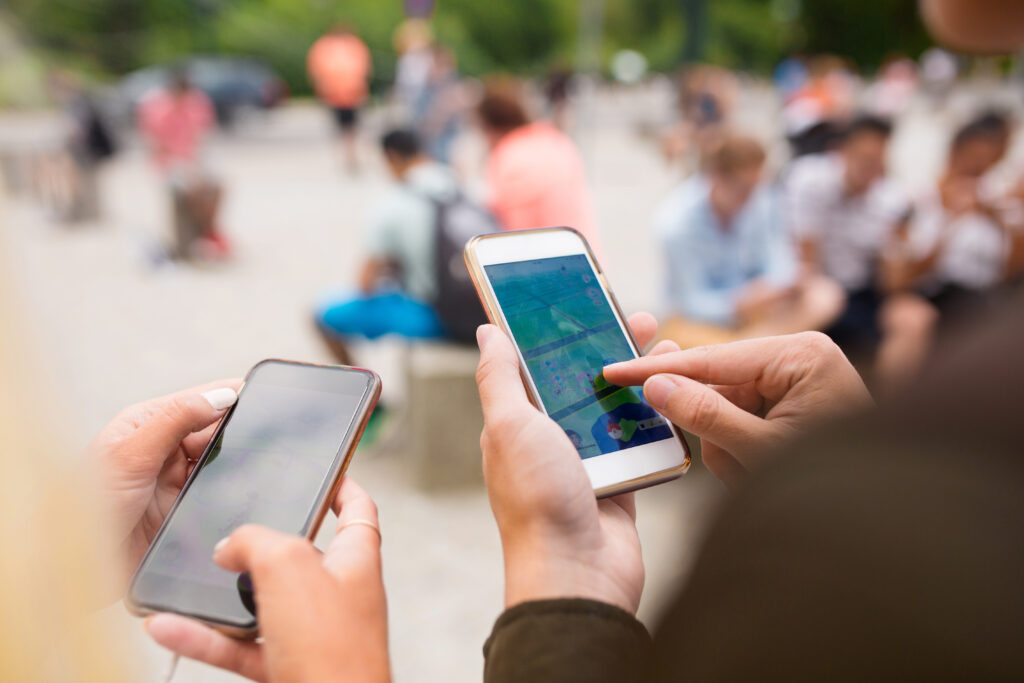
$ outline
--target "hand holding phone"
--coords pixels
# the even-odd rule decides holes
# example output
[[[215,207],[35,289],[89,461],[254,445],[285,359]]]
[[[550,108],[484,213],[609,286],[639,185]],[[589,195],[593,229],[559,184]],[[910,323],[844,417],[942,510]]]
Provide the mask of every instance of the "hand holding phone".
[[[257,633],[256,609],[250,575],[227,572],[212,561],[215,544],[243,524],[261,524],[275,530],[312,539],[339,484],[381,390],[379,379],[372,371],[336,366],[322,366],[273,360],[259,363],[248,375],[235,406],[224,416],[173,504],[134,575],[124,602],[135,613],[173,612],[193,617],[234,636],[251,637]]]
[[[579,454],[558,425],[532,405],[521,378],[517,352],[505,333],[491,325],[480,330],[481,359],[478,380],[485,421],[482,439],[484,473],[491,505],[500,531],[505,559],[506,607],[532,600],[567,597],[585,597],[612,604],[635,614],[644,584],[644,572],[636,526],[632,492],[595,500],[591,481],[580,464]],[[658,323],[648,314],[637,314],[628,321],[640,345],[646,345],[654,336]],[[662,342],[653,352],[677,350],[672,342]]]
[[[122,573],[109,599],[119,598],[180,492],[194,463],[200,458],[216,426],[236,399],[242,379],[217,381],[126,407],[98,433],[87,449],[86,460],[96,474],[99,496],[106,507],[113,527],[110,533],[120,552],[119,563]]]
[[[484,235],[471,240],[464,249],[467,265],[490,320],[504,331],[515,345],[524,384],[533,403],[553,420],[577,451],[598,497],[645,487],[676,478],[688,468],[691,457],[682,433],[647,404],[638,388],[613,385],[602,376],[602,368],[608,364],[638,358],[641,348],[634,340],[598,264],[582,235],[565,227]]]
[[[217,565],[233,572],[250,572],[260,604],[260,643],[231,638],[195,620],[173,614],[160,614],[147,619],[146,630],[158,644],[183,656],[256,680],[302,680],[389,681],[386,603],[381,573],[380,536],[367,524],[378,524],[376,507],[371,497],[349,477],[345,477],[331,507],[338,516],[338,531],[321,556],[308,540],[253,525],[238,528],[214,554]]]

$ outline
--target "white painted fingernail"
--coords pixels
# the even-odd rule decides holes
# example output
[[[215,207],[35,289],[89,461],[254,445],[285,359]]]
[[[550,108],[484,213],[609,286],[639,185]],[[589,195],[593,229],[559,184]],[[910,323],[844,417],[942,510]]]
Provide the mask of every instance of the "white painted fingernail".
[[[214,553],[216,554],[225,547],[229,540],[226,536],[216,543],[214,547]]]
[[[237,394],[231,387],[224,387],[201,393],[202,397],[216,410],[223,410],[229,407],[235,403],[237,399]]]

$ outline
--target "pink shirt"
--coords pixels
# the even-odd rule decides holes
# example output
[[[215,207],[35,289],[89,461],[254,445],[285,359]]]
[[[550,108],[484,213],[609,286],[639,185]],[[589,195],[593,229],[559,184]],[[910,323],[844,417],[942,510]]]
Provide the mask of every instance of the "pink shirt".
[[[138,119],[139,127],[153,148],[156,163],[163,168],[180,164],[190,164],[197,161],[200,142],[214,123],[214,109],[208,97],[198,89],[193,89],[181,94],[175,94],[165,90],[155,92],[145,97],[139,106]]]
[[[537,122],[514,130],[501,139],[491,152],[487,165],[486,176],[492,199],[490,208],[506,230],[517,230],[542,227],[566,226],[574,228],[583,234],[596,254],[601,255],[601,245],[589,199],[583,163],[573,141],[549,123]]]

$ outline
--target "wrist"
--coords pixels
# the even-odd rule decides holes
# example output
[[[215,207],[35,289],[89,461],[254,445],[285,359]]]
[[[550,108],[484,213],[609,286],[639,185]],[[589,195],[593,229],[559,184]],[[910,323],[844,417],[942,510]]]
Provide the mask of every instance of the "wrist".
[[[574,554],[563,549],[555,550],[536,544],[523,543],[505,552],[505,607],[509,608],[525,602],[565,598],[585,598],[613,605],[633,614],[637,612],[642,586],[642,572],[639,586],[631,586],[611,575],[596,562],[589,561],[585,553]]]

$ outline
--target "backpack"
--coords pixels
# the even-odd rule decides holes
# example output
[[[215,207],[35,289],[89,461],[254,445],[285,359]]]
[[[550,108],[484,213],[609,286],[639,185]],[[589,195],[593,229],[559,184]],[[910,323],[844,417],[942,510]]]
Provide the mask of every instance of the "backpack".
[[[84,131],[85,145],[93,161],[102,161],[114,156],[117,151],[117,146],[112,133],[102,113],[95,103],[86,97],[83,104],[83,119],[82,124]]]
[[[466,243],[475,235],[499,233],[502,229],[494,216],[482,206],[471,201],[460,192],[456,192],[450,199],[431,198],[436,207],[435,234],[435,271],[437,291],[433,306],[449,339],[458,343],[473,344],[477,327],[488,321],[464,261],[463,252]]]

